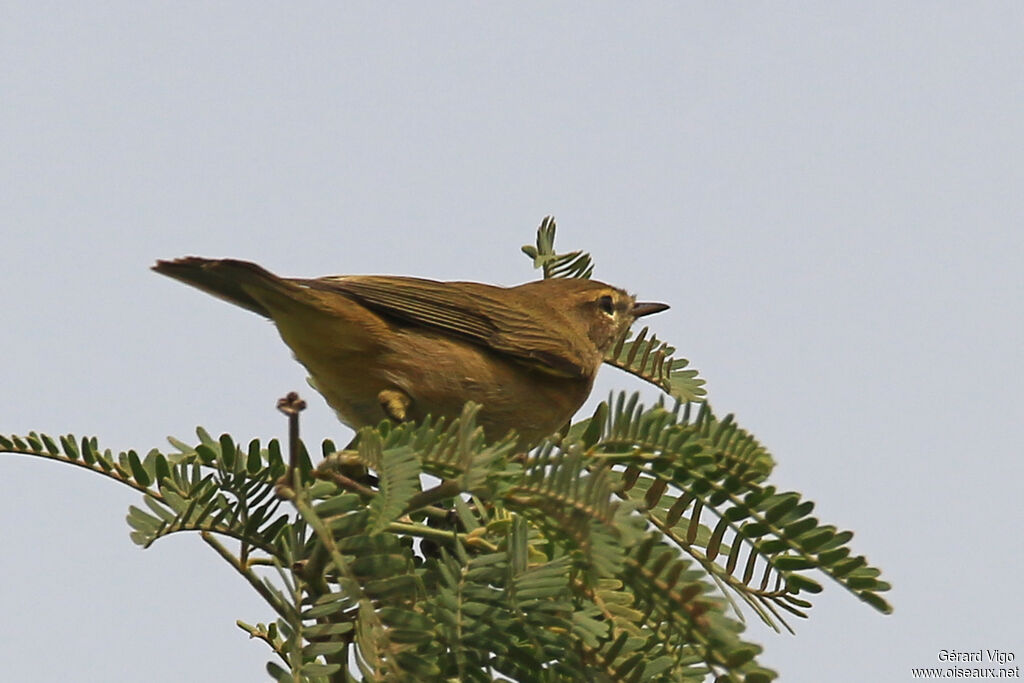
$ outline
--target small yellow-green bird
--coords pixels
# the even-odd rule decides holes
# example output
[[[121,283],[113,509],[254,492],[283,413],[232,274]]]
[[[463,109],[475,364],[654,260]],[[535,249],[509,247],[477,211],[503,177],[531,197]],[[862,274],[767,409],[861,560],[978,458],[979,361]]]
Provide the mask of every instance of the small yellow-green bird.
[[[638,317],[668,309],[664,303],[639,303],[623,290],[588,279],[545,279],[507,288],[471,282],[444,282],[399,276],[334,276],[311,279],[282,278],[255,264],[238,260],[189,257],[155,263],[154,270],[272,320],[286,343],[309,372],[313,383],[344,423],[356,429],[388,418],[399,421],[422,419],[428,415],[455,418],[469,399],[481,405],[478,421],[490,439],[498,439],[515,429],[523,444],[532,444],[560,429],[586,400],[605,354]]]

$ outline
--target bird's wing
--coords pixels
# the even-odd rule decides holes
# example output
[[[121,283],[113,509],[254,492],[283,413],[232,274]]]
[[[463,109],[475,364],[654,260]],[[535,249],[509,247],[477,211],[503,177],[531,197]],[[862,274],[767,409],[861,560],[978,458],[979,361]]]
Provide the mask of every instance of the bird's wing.
[[[338,276],[292,281],[313,289],[339,293],[356,300],[377,313],[411,324],[432,328],[513,357],[552,374],[575,377],[587,376],[589,366],[583,350],[574,345],[560,329],[559,320],[554,320],[546,314],[550,309],[527,305],[516,305],[515,294],[510,290],[478,283],[447,283],[409,277],[375,276]]]

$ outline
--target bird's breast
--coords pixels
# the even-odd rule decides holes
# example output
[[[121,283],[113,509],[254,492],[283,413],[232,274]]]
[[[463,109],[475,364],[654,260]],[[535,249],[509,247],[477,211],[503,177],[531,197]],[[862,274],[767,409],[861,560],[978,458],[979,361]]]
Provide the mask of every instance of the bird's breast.
[[[355,428],[377,424],[386,417],[378,397],[383,390],[399,390],[411,398],[407,418],[420,421],[428,415],[455,418],[468,400],[482,405],[478,420],[490,439],[502,438],[510,429],[516,430],[524,440],[531,443],[560,429],[586,399],[591,389],[594,372],[583,378],[565,377],[537,370],[509,356],[432,331],[419,328],[396,328],[386,343],[371,351],[304,355],[295,348],[296,356],[309,370],[313,381],[343,422]]]

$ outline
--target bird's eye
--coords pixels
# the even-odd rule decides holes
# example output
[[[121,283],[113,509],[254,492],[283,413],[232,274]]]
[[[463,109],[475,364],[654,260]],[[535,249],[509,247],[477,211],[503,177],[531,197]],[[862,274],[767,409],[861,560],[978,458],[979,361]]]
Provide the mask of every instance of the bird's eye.
[[[608,295],[604,295],[599,298],[597,302],[601,311],[610,316],[614,314],[614,303],[612,297]]]

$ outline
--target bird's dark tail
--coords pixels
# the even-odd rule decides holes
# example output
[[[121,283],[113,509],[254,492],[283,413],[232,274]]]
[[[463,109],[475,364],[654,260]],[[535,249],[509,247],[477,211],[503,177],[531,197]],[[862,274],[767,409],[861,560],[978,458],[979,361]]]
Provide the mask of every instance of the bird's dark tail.
[[[252,291],[263,291],[276,290],[282,292],[299,289],[297,285],[277,276],[254,263],[231,259],[209,259],[198,257],[186,257],[168,261],[160,260],[152,267],[154,271],[185,283],[207,293],[268,318],[272,317],[268,309],[248,292]]]

